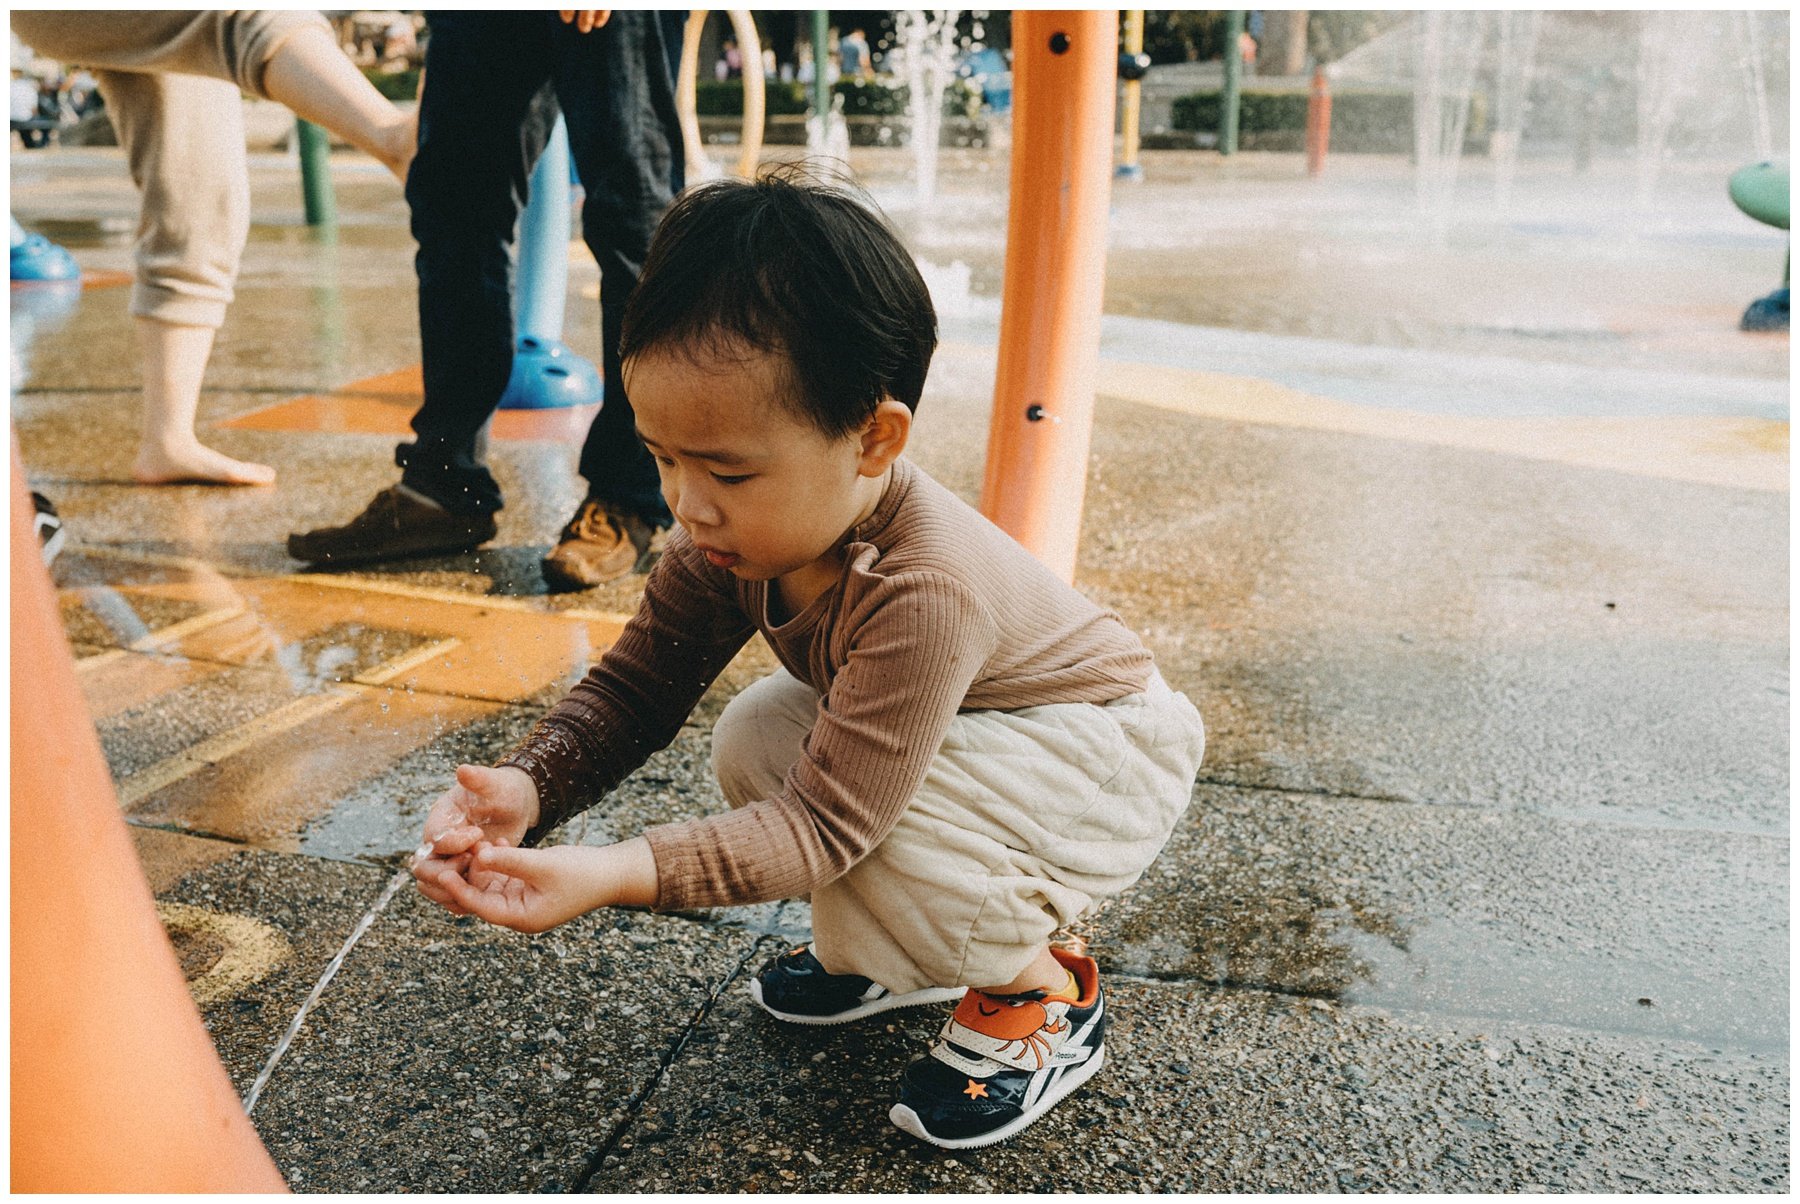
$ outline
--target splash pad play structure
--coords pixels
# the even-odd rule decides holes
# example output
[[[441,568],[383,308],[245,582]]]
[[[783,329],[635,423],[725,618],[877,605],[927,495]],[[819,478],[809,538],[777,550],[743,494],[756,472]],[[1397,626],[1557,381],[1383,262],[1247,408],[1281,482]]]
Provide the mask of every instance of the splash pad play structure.
[[[1786,164],[1763,162],[1745,167],[1732,175],[1728,186],[1732,201],[1747,215],[1764,224],[1784,230],[1789,230],[1790,198],[1789,170]],[[1785,331],[1789,329],[1789,266],[1785,263],[1782,287],[1750,304],[1740,322],[1740,329],[1747,331]]]
[[[518,281],[515,290],[515,349],[510,378],[498,406],[503,409],[547,409],[601,403],[604,385],[593,363],[571,351],[561,339],[565,317],[571,213],[571,160],[565,119],[559,115],[531,176],[529,201],[520,219]]]
[[[1213,163],[1196,154],[1186,158],[1187,169],[1193,170],[1195,179],[1171,185],[1166,180],[1184,169],[1177,157],[1173,155],[1161,162],[1153,160],[1150,166],[1150,178],[1136,193],[1149,199],[1150,209],[1134,211],[1133,220],[1128,224],[1137,228],[1114,232],[1115,240],[1122,236],[1126,253],[1157,257],[1156,270],[1139,270],[1135,276],[1129,272],[1123,274],[1124,279],[1141,287],[1156,282],[1159,272],[1165,265],[1171,270],[1180,270],[1177,262],[1196,247],[1205,252],[1204,240],[1214,237],[1208,227],[1213,225],[1234,206],[1239,210],[1245,207],[1244,197],[1281,199],[1277,189],[1285,189],[1288,197],[1312,186],[1303,179],[1295,159],[1277,160],[1250,155],[1243,156],[1233,162],[1232,169],[1239,175],[1228,195],[1222,191],[1210,196],[1198,188],[1189,189],[1187,185],[1200,183],[1198,178],[1212,169]],[[1012,433],[1030,437],[1039,433],[1060,435],[1080,409],[1078,404],[1064,404],[1054,398],[1055,380],[1043,380],[1035,383],[1027,379],[1021,387],[1010,386],[1004,400],[999,392],[995,396],[995,407],[1001,421],[1011,420],[1019,424],[1021,430]],[[968,159],[949,161],[942,175],[943,190],[936,207],[927,218],[912,214],[902,214],[921,222],[942,220],[947,214],[950,221],[961,220],[956,207],[969,199],[968,179],[961,178],[965,173],[961,170]],[[1726,173],[1722,170],[1709,173],[1706,182],[1707,195],[1726,211],[1726,220],[1742,226],[1748,235],[1755,235],[1751,249],[1755,255],[1767,256],[1772,237],[1767,231],[1755,226],[1731,211],[1718,185]],[[980,211],[982,237],[992,246],[996,257],[1000,249],[993,235],[1006,217],[1004,206],[1009,200],[1002,194],[991,206]],[[280,1116],[281,1088],[291,1085],[297,1094],[311,1095],[317,1080],[301,1080],[285,1085],[281,1080],[286,1075],[277,1077],[274,1085],[276,1089],[265,1102],[259,1116]],[[1544,321],[1541,326],[1526,330],[1524,337],[1542,345],[1567,345],[1567,324],[1558,330],[1552,321]],[[330,1147],[321,1147],[291,1164],[297,1170],[304,1164],[310,1172],[328,1163],[337,1163],[338,1154],[325,1152]],[[1328,187],[1345,190],[1335,194],[1340,197],[1357,185],[1360,177],[1355,170],[1339,170],[1335,164]],[[1359,361],[1359,366],[1383,370],[1391,368],[1398,357],[1388,354],[1386,349],[1368,348],[1373,353],[1367,360]],[[1144,344],[1133,344],[1122,354],[1116,341],[1108,350],[1109,359],[1115,364],[1121,359],[1148,359],[1135,353],[1143,348]],[[1767,350],[1776,340],[1743,338],[1731,334],[1720,341],[1742,345],[1754,345],[1761,350]],[[153,925],[138,924],[129,929],[135,934],[141,934],[146,941],[160,941],[161,937]],[[210,1056],[209,1050],[198,1045],[181,1051],[181,1055],[200,1063]],[[1755,290],[1740,285],[1743,293],[1731,292],[1730,316],[1734,317],[1743,300]],[[1365,309],[1378,309],[1388,298],[1380,296],[1370,298],[1365,294],[1353,293]],[[1594,241],[1585,232],[1577,231],[1560,244],[1563,248]],[[1451,222],[1452,246],[1457,239],[1469,240],[1469,225]],[[1533,181],[1528,171],[1520,186],[1525,200],[1530,201]],[[1266,212],[1256,214],[1254,219],[1266,223],[1281,212],[1272,204]],[[1217,366],[1224,363],[1223,357],[1190,357],[1190,361]],[[1596,341],[1600,354],[1615,354],[1609,349],[1624,346],[1624,342],[1612,343]],[[971,408],[968,412],[970,426],[978,426],[983,414]],[[172,1007],[183,1003],[177,982],[177,989],[169,994]],[[1257,374],[1256,369],[1233,366],[1223,369],[1249,375]],[[1604,334],[1595,322],[1595,329],[1580,327],[1575,334]],[[109,809],[103,805],[97,811],[98,823],[110,818]],[[1534,211],[1526,211],[1518,220],[1523,221],[1536,221],[1540,215]],[[22,1117],[26,1115],[26,1106],[38,1102],[34,1100],[21,1103],[14,1115]],[[160,1105],[173,1113],[187,1105],[179,1103],[172,1107],[166,1098]],[[1751,285],[1762,285],[1762,275],[1753,272],[1749,278]],[[1289,238],[1294,234],[1294,227],[1277,231],[1278,237]],[[1391,373],[1370,371],[1371,376],[1381,375],[1385,383],[1391,384]],[[1279,349],[1290,357],[1294,342],[1282,343]],[[1262,186],[1277,172],[1286,173],[1271,186]],[[374,1049],[405,1048],[404,1044],[396,1042],[391,1048],[381,1041]],[[1017,219],[1021,231],[1032,222],[1021,214]],[[1380,493],[1384,487],[1378,482],[1371,482],[1370,494]],[[1475,179],[1479,164],[1474,164],[1464,182]],[[1108,375],[1109,394],[1114,384],[1123,383],[1119,378]],[[1306,221],[1317,221],[1317,210],[1307,210]],[[1490,289],[1483,300],[1484,306],[1492,302],[1495,291]],[[1388,174],[1396,179],[1401,178],[1401,168],[1395,166]],[[1410,229],[1396,238],[1396,246],[1402,238],[1413,241]],[[29,830],[22,823],[19,827],[22,842],[29,834]],[[1651,253],[1659,251],[1662,247],[1651,241],[1647,250]],[[1251,404],[1261,404],[1267,398],[1254,396],[1249,399]],[[1257,171],[1263,172],[1263,182],[1247,176]],[[1071,189],[1082,186],[1077,178],[1069,177]],[[1158,209],[1159,197],[1167,197],[1167,208]],[[1009,311],[1009,321],[1028,310]],[[1155,459],[1161,452],[1162,448],[1153,446],[1150,455]],[[1034,455],[1045,449],[1027,446],[1026,451]],[[1114,241],[1114,261],[1116,265],[1120,242]],[[1413,304],[1420,305],[1432,302],[1436,298],[1428,297],[1422,302],[1414,299]],[[1002,190],[996,177],[992,191],[999,194]],[[1621,192],[1628,195],[1631,190],[1628,178]],[[891,162],[900,163],[901,155],[895,154],[888,157]],[[1441,381],[1435,382],[1440,393],[1448,393]],[[1018,35],[1022,53],[1025,47],[1023,31]],[[1019,70],[1030,71],[1033,65],[1023,62]],[[1156,385],[1167,385],[1167,377],[1158,377]],[[1423,292],[1425,288],[1408,283],[1414,292]],[[1545,332],[1553,332],[1563,337],[1561,343]],[[1076,46],[1064,46],[1065,54],[1074,53]],[[80,723],[83,717],[77,714],[67,721]],[[1197,204],[1203,220],[1195,220],[1194,215]],[[295,1158],[291,1144],[284,1158]],[[1559,213],[1550,216],[1557,220],[1564,220],[1567,215]],[[1417,261],[1396,259],[1389,262],[1405,264]],[[1009,293],[1005,303],[1012,304],[1016,294]],[[1246,420],[1252,423],[1259,421],[1259,416],[1253,414]],[[496,602],[516,601],[522,603],[524,599],[495,599]],[[30,747],[24,740],[14,742],[17,747]],[[133,869],[127,864],[118,872],[129,873]],[[1739,155],[1732,165],[1745,160],[1748,155]],[[1302,350],[1315,354],[1318,348],[1310,346]],[[1168,332],[1165,328],[1151,333],[1165,336]],[[275,1149],[275,1134],[270,1132],[271,1147]],[[1492,313],[1469,319],[1487,320]],[[999,302],[995,300],[995,315],[998,322]],[[1409,222],[1396,220],[1395,225],[1405,227]],[[970,451],[971,458],[980,455],[977,448]],[[1034,366],[1027,359],[1022,366],[1027,369]],[[1313,189],[1313,195],[1320,195],[1324,189]],[[1398,191],[1410,194],[1410,189],[1400,187]],[[1075,371],[1066,375],[1079,375],[1080,364]],[[1521,305],[1517,312],[1523,314],[1527,308]],[[1554,315],[1555,322],[1561,322],[1562,315]],[[1432,327],[1431,333],[1435,335],[1441,327]],[[658,1148],[675,1151],[671,1145]],[[879,167],[880,163],[872,160],[870,165]],[[1082,466],[1076,465],[1073,471],[1080,472]],[[1074,317],[1081,321],[1082,315],[1078,312]],[[1406,210],[1406,217],[1411,218],[1411,210]],[[1195,240],[1184,244],[1182,238]],[[1525,318],[1512,319],[1521,324]],[[1125,210],[1125,203],[1121,199],[1121,210]],[[316,1027],[307,1036],[316,1035]],[[285,1121],[271,1122],[285,1126]],[[1446,361],[1458,357],[1445,356]],[[1048,397],[1052,399],[1047,405],[1044,399]],[[611,1051],[601,1050],[609,1057]],[[1508,244],[1509,250],[1518,244]],[[190,1115],[202,1115],[197,1110]],[[1211,253],[1218,256],[1216,247]],[[284,1159],[283,1166],[291,1165]],[[1010,271],[1010,262],[1004,266]],[[1032,406],[1038,407],[1034,415]],[[1358,217],[1366,215],[1366,209]],[[897,213],[903,209],[896,206]],[[508,1182],[503,1178],[497,1182]]]

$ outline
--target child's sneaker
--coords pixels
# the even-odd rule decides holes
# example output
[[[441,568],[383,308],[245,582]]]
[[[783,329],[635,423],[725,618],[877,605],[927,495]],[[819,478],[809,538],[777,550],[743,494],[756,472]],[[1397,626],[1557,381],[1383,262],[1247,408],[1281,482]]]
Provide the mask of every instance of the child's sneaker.
[[[939,1147],[959,1149],[983,1146],[1009,1138],[1026,1128],[1099,1070],[1104,1062],[1104,1002],[1095,961],[1053,948],[1052,953],[1072,974],[1080,997],[1073,1000],[1036,991],[1014,996],[995,996],[971,990],[931,1046],[928,1056],[909,1065],[903,1075],[900,1101],[891,1109],[890,1118],[899,1128]]]
[[[748,986],[752,996],[759,1005],[779,1019],[799,1024],[828,1025],[843,1023],[890,1010],[958,999],[966,993],[967,987],[929,988],[897,995],[864,976],[828,974],[805,945],[769,961]]]

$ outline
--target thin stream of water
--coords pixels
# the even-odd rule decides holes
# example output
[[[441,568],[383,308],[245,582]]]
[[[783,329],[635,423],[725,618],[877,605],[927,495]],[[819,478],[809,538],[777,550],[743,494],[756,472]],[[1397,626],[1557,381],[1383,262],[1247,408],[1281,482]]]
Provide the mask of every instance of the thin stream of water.
[[[244,1105],[246,1115],[252,1114],[262,1092],[280,1061],[301,1029],[310,1010],[314,1006],[349,954],[401,887],[412,878],[410,867],[404,867],[391,879],[378,899],[359,921],[302,1004],[245,1098]]]

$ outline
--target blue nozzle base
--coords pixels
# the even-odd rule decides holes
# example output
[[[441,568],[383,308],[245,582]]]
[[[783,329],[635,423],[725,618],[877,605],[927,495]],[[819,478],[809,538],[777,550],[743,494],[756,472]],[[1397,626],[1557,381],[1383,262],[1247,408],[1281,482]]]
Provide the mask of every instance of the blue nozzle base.
[[[1751,303],[1741,318],[1739,330],[1749,332],[1789,331],[1790,319],[1789,287],[1783,287]]]
[[[590,361],[575,354],[561,341],[526,335],[517,340],[511,374],[499,404],[501,410],[538,410],[598,404],[602,401],[604,385],[599,373]]]
[[[46,281],[67,281],[80,279],[80,268],[74,258],[65,248],[49,242],[42,235],[30,234],[21,242],[11,247],[10,264],[10,278],[15,281],[39,282]]]

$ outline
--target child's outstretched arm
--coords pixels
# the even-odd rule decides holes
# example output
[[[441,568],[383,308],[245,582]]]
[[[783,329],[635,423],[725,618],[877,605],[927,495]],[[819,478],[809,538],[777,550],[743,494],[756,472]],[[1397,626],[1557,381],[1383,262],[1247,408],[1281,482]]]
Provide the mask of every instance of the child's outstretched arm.
[[[654,854],[642,837],[609,846],[596,847],[567,845],[529,850],[483,843],[476,846],[465,874],[450,864],[437,871],[435,884],[448,898],[453,909],[471,913],[491,923],[526,933],[542,932],[599,907],[614,905],[652,906],[657,899],[658,877]]]

